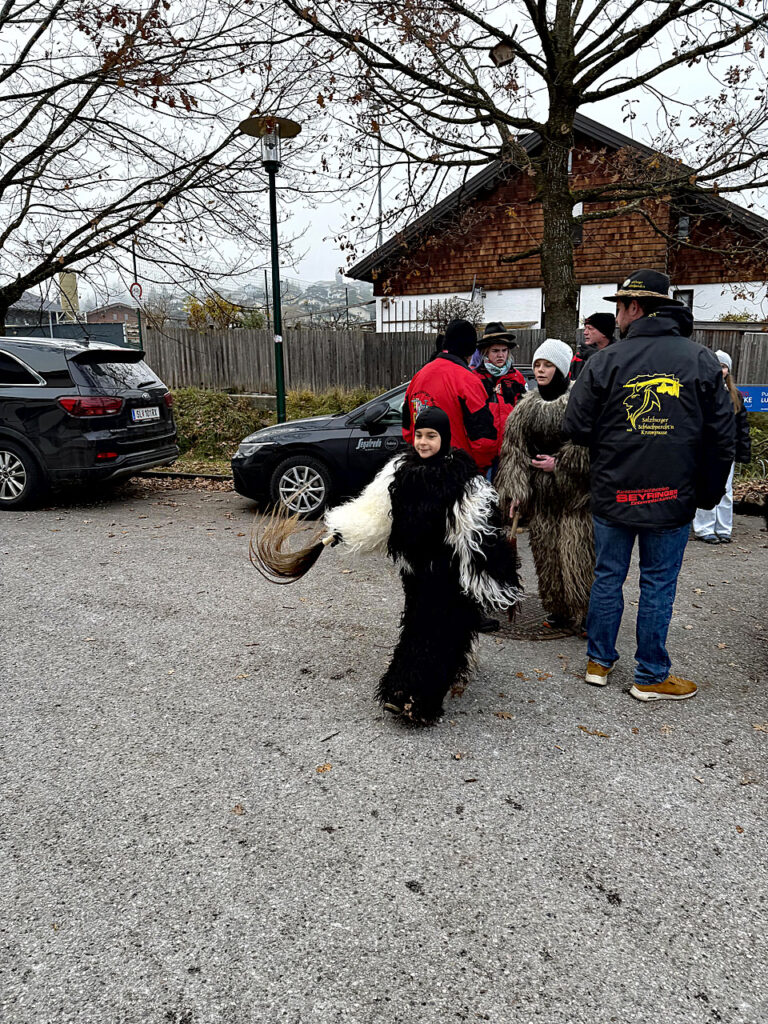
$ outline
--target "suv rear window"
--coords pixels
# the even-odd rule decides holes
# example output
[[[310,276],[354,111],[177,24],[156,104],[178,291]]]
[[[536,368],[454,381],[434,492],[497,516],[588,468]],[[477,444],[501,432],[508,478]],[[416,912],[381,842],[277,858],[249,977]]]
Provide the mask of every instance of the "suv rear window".
[[[0,352],[0,386],[36,385],[40,386],[40,380],[34,374],[15,358],[3,352]]]
[[[89,358],[85,361],[79,358],[72,361],[84,383],[101,390],[124,390],[152,386],[162,386],[162,382],[143,360],[136,361],[135,357],[121,360],[119,353],[115,358],[110,355],[106,360]]]

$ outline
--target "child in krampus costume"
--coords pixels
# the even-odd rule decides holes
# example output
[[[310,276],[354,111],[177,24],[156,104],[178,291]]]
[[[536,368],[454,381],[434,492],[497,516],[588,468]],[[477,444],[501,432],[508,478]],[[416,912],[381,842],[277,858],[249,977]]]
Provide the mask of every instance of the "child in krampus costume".
[[[354,553],[386,552],[399,568],[405,596],[399,639],[390,664],[379,683],[376,698],[386,710],[418,723],[433,721],[442,714],[444,698],[449,689],[468,673],[472,648],[482,616],[479,607],[489,606],[511,611],[520,596],[516,554],[506,541],[496,492],[480,474],[473,459],[464,451],[450,447],[450,421],[443,411],[433,406],[422,411],[416,420],[413,447],[387,464],[358,497],[326,513],[325,522],[331,534],[319,543],[292,556],[280,552],[281,540],[262,536],[253,553],[260,568],[287,581],[298,578],[315,560],[324,543],[341,543]]]
[[[505,513],[512,515],[517,511],[528,517],[530,543],[538,579],[540,597],[547,613],[544,625],[551,628],[568,628],[574,621],[582,629],[588,607],[594,567],[594,543],[589,501],[589,454],[587,449],[563,439],[561,428],[571,386],[567,380],[572,354],[569,346],[556,339],[548,339],[534,352],[533,367],[538,389],[523,396],[506,422],[495,485],[499,492]]]

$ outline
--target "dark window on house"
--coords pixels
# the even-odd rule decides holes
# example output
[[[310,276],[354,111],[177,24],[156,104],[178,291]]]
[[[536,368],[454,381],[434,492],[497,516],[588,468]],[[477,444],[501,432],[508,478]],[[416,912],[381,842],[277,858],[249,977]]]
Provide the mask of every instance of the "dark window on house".
[[[694,294],[694,289],[672,290],[672,298],[682,302],[690,309],[693,310]]]
[[[574,245],[578,245],[582,243],[583,239],[583,222],[575,222],[572,227],[572,240]],[[583,215],[583,203],[578,203],[573,208],[573,217],[579,217]]]
[[[0,386],[39,385],[40,380],[34,375],[18,361],[5,353],[0,352]]]
[[[681,215],[678,220],[676,233],[676,237],[680,240],[685,240],[689,237],[690,231],[690,217],[687,215]]]

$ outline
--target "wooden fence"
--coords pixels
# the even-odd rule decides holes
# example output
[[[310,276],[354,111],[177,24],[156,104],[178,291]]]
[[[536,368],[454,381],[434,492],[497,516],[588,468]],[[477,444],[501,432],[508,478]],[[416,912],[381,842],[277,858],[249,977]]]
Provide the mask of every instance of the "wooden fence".
[[[323,391],[331,388],[385,390],[409,379],[434,351],[435,335],[422,333],[374,333],[361,331],[289,330],[285,332],[283,347],[287,388]],[[200,332],[176,327],[145,331],[144,344],[148,362],[170,388],[191,386],[248,393],[274,393],[274,340],[270,331],[244,329]],[[713,350],[724,349],[733,357],[735,379],[740,384],[768,384],[768,333],[746,333],[742,330],[695,330],[693,338]],[[516,362],[530,364],[535,347],[546,337],[543,330],[517,330]]]

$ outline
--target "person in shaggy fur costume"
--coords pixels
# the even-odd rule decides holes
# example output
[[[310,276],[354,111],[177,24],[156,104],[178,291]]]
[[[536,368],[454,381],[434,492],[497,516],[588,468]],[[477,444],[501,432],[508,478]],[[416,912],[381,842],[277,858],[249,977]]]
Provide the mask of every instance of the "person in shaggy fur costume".
[[[521,597],[516,554],[507,541],[496,492],[478,471],[475,461],[463,450],[451,448],[450,420],[443,410],[429,406],[415,419],[413,447],[388,463],[358,497],[326,513],[325,523],[336,539],[354,553],[386,552],[399,568],[405,597],[399,639],[390,664],[378,684],[377,699],[386,710],[416,723],[428,723],[440,717],[446,692],[469,673],[471,652],[482,617],[480,608],[491,606],[503,611],[512,610]]]
[[[506,422],[495,483],[505,512],[511,516],[518,512],[528,518],[530,543],[538,579],[540,597],[547,613],[544,625],[551,628],[566,628],[574,622],[582,630],[589,603],[594,563],[593,531],[589,503],[589,450],[565,440],[560,431],[571,387],[567,379],[572,355],[570,347],[558,339],[548,339],[534,352],[533,367],[538,389],[523,396]]]

